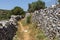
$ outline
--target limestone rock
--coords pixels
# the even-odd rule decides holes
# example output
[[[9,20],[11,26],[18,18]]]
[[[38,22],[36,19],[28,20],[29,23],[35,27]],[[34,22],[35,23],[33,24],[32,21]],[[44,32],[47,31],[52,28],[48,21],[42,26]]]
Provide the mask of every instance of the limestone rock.
[[[35,11],[32,15],[32,22],[37,24],[37,26],[41,28],[43,31],[44,29],[44,32],[49,39],[50,37],[50,40],[52,40],[56,37],[58,37],[59,40],[60,36],[59,38],[60,34],[60,8],[58,7],[55,6],[57,5],[52,5],[54,6],[49,8],[43,9],[39,9],[41,10]]]

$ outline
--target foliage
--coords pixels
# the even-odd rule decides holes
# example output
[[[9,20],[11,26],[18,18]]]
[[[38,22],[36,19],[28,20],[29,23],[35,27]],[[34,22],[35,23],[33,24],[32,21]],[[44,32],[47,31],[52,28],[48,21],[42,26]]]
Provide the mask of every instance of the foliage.
[[[18,6],[14,7],[14,9],[12,9],[12,14],[17,15],[25,15],[25,13],[21,7],[16,7]]]
[[[39,0],[35,2],[32,2],[32,3],[27,6],[29,6],[28,11],[30,12],[34,12],[36,10],[44,9],[45,7],[45,2],[44,2],[40,0]]]
[[[1,11],[2,11],[0,14],[0,20],[9,19],[11,15],[11,11],[7,10],[0,10]]]
[[[45,34],[42,29],[38,28],[36,24],[35,23],[31,23],[30,25],[29,23],[29,29],[32,30],[30,36],[31,34],[31,37],[35,40],[49,40],[45,35]]]
[[[34,36],[36,36],[36,40],[45,40],[46,39],[47,40],[47,37],[46,37],[41,29],[37,29],[37,34]]]
[[[31,21],[31,15],[29,15],[28,17],[27,15],[26,22],[28,25]]]
[[[25,14],[25,13],[21,7],[15,7],[14,9],[10,10],[2,10],[1,8],[0,13],[0,20],[3,20],[8,19],[12,16],[10,15],[22,15],[24,18]]]
[[[26,17],[22,20],[21,19],[21,23],[23,24],[23,26],[29,25],[31,22],[31,13],[30,15]]]

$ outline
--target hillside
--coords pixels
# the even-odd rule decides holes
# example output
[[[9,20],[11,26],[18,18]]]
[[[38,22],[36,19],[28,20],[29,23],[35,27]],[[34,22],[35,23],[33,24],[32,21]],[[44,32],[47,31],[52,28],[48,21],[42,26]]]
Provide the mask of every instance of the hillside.
[[[11,11],[10,10],[6,10],[0,9],[0,20],[9,19],[10,17]]]

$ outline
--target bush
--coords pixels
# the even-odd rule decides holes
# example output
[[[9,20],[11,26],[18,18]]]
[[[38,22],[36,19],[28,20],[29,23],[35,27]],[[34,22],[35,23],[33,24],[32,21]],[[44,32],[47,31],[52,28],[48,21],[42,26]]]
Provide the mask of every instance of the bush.
[[[6,10],[2,10],[2,13],[0,13],[0,20],[2,20],[9,19],[11,15],[11,11]]]
[[[24,17],[25,17],[25,11],[20,7],[15,7],[14,9],[10,10],[0,10],[0,20],[3,20],[8,19],[12,16],[10,15],[20,15]],[[2,11],[2,12],[1,13],[1,11]]]
[[[31,22],[31,15],[26,18],[26,22],[27,24]]]
[[[20,7],[16,6],[17,7],[13,7],[15,8],[11,10],[13,15],[20,15],[24,16],[25,15],[25,11]]]
[[[40,0],[39,0],[35,2],[32,2],[32,3],[27,6],[29,6],[28,11],[30,12],[34,12],[36,10],[44,9],[45,7],[45,2],[44,2]]]

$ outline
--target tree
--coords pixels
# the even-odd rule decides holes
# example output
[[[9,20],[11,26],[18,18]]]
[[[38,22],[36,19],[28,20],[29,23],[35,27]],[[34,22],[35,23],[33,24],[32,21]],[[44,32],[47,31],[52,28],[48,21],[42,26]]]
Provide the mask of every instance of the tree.
[[[58,0],[58,1],[60,5],[60,0]]]
[[[40,0],[39,0],[35,2],[33,2],[30,4],[28,4],[29,8],[28,9],[29,12],[34,12],[36,10],[44,9],[45,7],[45,2],[44,2]]]
[[[12,14],[15,15],[25,15],[25,14],[24,10],[20,7],[17,7],[17,6],[13,9],[12,10]]]

